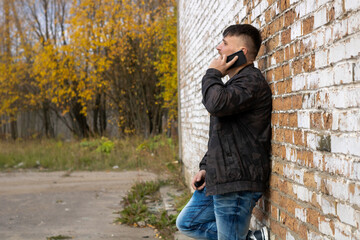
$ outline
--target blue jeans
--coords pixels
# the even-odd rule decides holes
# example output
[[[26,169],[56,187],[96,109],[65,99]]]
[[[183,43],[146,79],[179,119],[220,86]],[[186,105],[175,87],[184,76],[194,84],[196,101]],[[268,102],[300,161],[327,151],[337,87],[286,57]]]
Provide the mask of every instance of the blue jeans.
[[[176,222],[177,228],[184,234],[192,238],[199,239],[230,240],[246,240],[249,228],[252,211],[256,203],[263,194],[259,192],[237,192],[211,196],[206,196],[206,188],[200,192],[196,190],[188,203],[180,213]]]

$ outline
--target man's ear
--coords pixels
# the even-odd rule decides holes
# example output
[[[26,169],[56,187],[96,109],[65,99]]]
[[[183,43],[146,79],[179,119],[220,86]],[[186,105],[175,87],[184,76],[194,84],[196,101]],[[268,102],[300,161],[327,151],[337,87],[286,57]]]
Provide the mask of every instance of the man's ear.
[[[248,50],[247,48],[242,48],[242,50],[245,56],[246,54],[247,56]]]
[[[251,61],[252,59],[251,60],[251,56],[248,55],[249,52],[247,48],[242,48],[242,50],[246,58],[247,62]]]

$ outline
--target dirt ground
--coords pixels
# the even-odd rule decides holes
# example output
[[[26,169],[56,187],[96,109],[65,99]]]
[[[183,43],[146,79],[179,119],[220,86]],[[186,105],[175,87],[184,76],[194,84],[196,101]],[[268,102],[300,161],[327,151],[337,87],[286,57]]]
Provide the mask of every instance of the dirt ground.
[[[125,172],[73,172],[69,174],[62,172],[18,172],[0,173],[0,240],[45,240],[50,237],[65,236],[80,240],[95,239],[156,239],[154,230],[149,228],[136,228],[112,223],[119,216],[113,212],[121,210],[120,201],[130,188],[137,181],[143,181],[156,179],[156,175],[148,172],[129,171]]]

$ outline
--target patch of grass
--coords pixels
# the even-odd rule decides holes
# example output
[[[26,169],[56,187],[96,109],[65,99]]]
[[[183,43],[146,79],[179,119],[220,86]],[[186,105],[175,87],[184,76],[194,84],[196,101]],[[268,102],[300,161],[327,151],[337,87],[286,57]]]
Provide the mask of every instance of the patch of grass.
[[[175,207],[177,211],[178,212],[180,213],[181,211],[189,201],[192,196],[192,194],[188,188],[186,188],[180,196],[174,198],[175,200]]]
[[[177,215],[168,215],[164,209],[160,209],[157,211],[151,211],[148,207],[149,203],[157,201],[157,197],[159,194],[159,188],[167,183],[163,181],[149,182],[145,182],[137,183],[133,186],[127,196],[124,197],[122,202],[124,205],[124,209],[117,213],[121,216],[114,221],[118,222],[132,226],[149,226],[157,229],[160,235],[164,239],[173,239],[173,235],[177,229],[175,224]]]
[[[53,139],[42,140],[6,141],[0,141],[0,169],[4,170],[19,169],[60,170],[109,170],[113,169],[126,170],[133,170],[138,169],[149,170],[157,173],[161,173],[167,171],[171,168],[178,168],[176,163],[177,157],[177,144],[174,140],[163,135],[161,135],[145,140],[140,137],[135,136],[122,139],[109,139],[105,138],[91,139],[87,139],[80,141],[60,141]]]

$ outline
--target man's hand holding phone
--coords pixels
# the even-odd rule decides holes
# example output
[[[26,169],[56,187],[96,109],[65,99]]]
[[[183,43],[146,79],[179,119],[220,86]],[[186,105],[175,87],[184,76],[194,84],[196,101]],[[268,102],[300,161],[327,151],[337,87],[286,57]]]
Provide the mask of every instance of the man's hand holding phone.
[[[192,181],[191,186],[192,186],[194,190],[202,190],[205,186],[205,180],[204,182],[205,178],[206,172],[205,170],[200,170],[194,177]]]
[[[213,68],[218,70],[221,72],[222,76],[225,76],[227,74],[227,70],[231,67],[230,66],[234,64],[238,58],[238,56],[235,56],[231,61],[227,62],[227,56],[225,55],[221,55],[217,58],[213,59],[209,66],[209,68]]]
[[[228,56],[224,55],[214,59],[211,63],[209,67],[210,68],[214,68],[218,70],[222,73],[222,76],[224,76],[228,73],[230,69],[238,67],[243,65],[247,63],[247,60],[242,50],[240,50]]]

